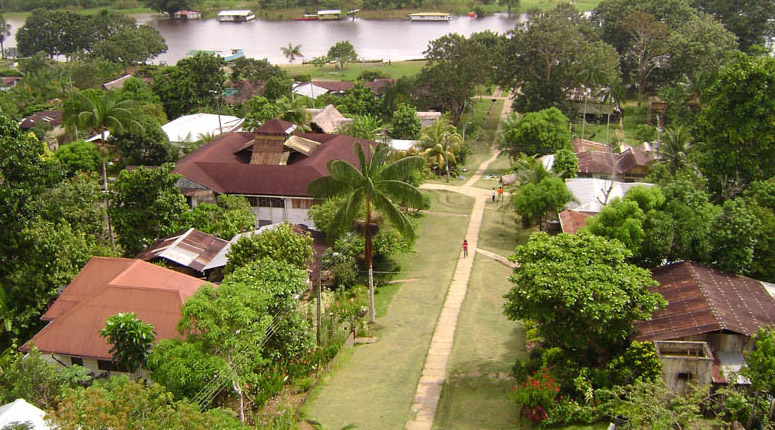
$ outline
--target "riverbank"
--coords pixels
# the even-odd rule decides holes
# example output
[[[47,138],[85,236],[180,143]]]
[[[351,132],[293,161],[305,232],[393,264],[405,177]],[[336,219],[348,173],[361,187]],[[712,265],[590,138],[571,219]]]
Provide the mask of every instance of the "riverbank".
[[[386,9],[370,10],[362,9],[357,15],[359,19],[376,20],[408,20],[408,14],[427,11],[444,12],[464,18],[470,12],[476,10],[486,15],[508,11],[506,6],[497,4],[471,4],[470,2],[453,0],[438,6],[409,9]],[[306,13],[313,13],[317,11],[310,8],[298,7],[262,9],[256,7],[255,1],[237,0],[220,0],[216,2],[208,1],[204,3],[200,10],[204,18],[214,18],[220,10],[233,9],[250,9],[254,11],[257,19],[272,21],[289,21],[302,16]],[[567,1],[561,0],[520,0],[518,6],[511,12],[522,13],[534,9],[547,10]],[[151,14],[155,13],[152,9],[145,7],[124,8],[106,7],[81,9],[74,8],[70,9],[86,14],[94,14],[104,9],[125,14]],[[575,0],[574,5],[579,11],[586,11],[594,9],[602,0]],[[0,11],[1,16],[13,18],[26,18],[31,12]]]

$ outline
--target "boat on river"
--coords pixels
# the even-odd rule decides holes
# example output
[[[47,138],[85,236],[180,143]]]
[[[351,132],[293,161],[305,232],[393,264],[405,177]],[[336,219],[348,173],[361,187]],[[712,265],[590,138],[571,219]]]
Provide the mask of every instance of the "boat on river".
[[[254,13],[250,10],[225,10],[219,12],[217,16],[219,22],[246,22],[255,19]]]
[[[342,11],[339,9],[334,9],[330,10],[319,10],[317,13],[319,20],[340,20],[342,17]]]
[[[419,13],[413,13],[409,15],[411,21],[416,22],[447,22],[452,20],[451,14],[447,13],[435,12],[423,12]]]
[[[301,17],[297,17],[293,19],[296,21],[318,21],[319,19],[318,15],[316,14],[305,14]]]

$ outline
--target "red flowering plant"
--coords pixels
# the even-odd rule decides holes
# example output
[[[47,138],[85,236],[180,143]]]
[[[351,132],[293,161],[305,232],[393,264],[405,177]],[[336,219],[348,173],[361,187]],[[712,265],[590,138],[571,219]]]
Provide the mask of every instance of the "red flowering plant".
[[[516,385],[513,389],[513,398],[517,405],[522,405],[522,415],[536,425],[548,418],[547,411],[554,402],[560,387],[544,366],[539,372],[534,372],[521,384]]]

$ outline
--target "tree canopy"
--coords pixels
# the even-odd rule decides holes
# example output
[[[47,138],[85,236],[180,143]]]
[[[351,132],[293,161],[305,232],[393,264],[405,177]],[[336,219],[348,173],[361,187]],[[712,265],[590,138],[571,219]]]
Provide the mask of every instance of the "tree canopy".
[[[311,247],[312,239],[308,233],[296,233],[292,225],[288,223],[284,223],[257,234],[251,234],[245,235],[232,245],[227,255],[228,261],[225,272],[231,272],[244,265],[261,258],[271,258],[278,261],[284,261],[300,269],[305,269],[313,256],[313,252]]]
[[[500,145],[507,150],[511,158],[516,158],[521,152],[528,155],[552,153],[570,146],[569,119],[556,108],[549,108],[536,112],[530,112],[525,114],[520,118],[517,113],[513,113],[503,124],[503,130],[500,137]]]
[[[146,364],[146,356],[150,353],[156,334],[153,326],[137,318],[136,314],[130,313],[118,313],[108,318],[104,328],[100,330],[100,336],[106,338],[111,347],[110,352],[113,356],[113,360],[120,369],[125,369],[131,372],[135,372]]]
[[[544,233],[532,234],[527,244],[518,247],[512,261],[518,264],[509,280],[515,285],[506,296],[505,314],[511,319],[535,321],[539,332],[550,345],[558,346],[567,351],[585,351],[589,348],[602,356],[608,356],[613,348],[623,343],[633,332],[633,321],[650,319],[652,312],[665,304],[664,298],[647,290],[656,284],[649,271],[625,262],[631,253],[619,242],[581,232],[575,235],[561,234],[552,237]]]

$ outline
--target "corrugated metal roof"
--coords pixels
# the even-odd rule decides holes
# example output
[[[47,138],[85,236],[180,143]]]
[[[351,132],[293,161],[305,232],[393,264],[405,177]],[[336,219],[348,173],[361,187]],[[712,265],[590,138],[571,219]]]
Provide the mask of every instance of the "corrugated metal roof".
[[[679,262],[652,270],[652,276],[660,285],[652,290],[661,293],[668,302],[667,308],[654,312],[651,321],[639,321],[635,325],[638,332],[636,340],[661,340],[678,339],[700,334],[723,331],[752,336],[761,326],[775,326],[775,300],[768,293],[760,281],[747,277],[734,275],[691,262]]]
[[[567,210],[559,213],[559,219],[562,231],[569,234],[573,234],[586,225],[587,219],[594,215],[591,214],[572,210]]]
[[[20,349],[27,351],[33,343],[41,352],[108,360],[112,358],[107,341],[99,335],[99,330],[103,328],[108,317],[120,312],[134,312],[138,318],[154,326],[157,341],[180,336],[176,328],[183,302],[197,291],[204,281],[140,260],[94,257],[84,267],[41,319],[51,322]]]
[[[157,240],[156,242],[136,256],[139,260],[152,261],[158,259],[165,259],[180,265],[202,272],[210,261],[228,242],[209,234],[191,228],[185,232]]]

